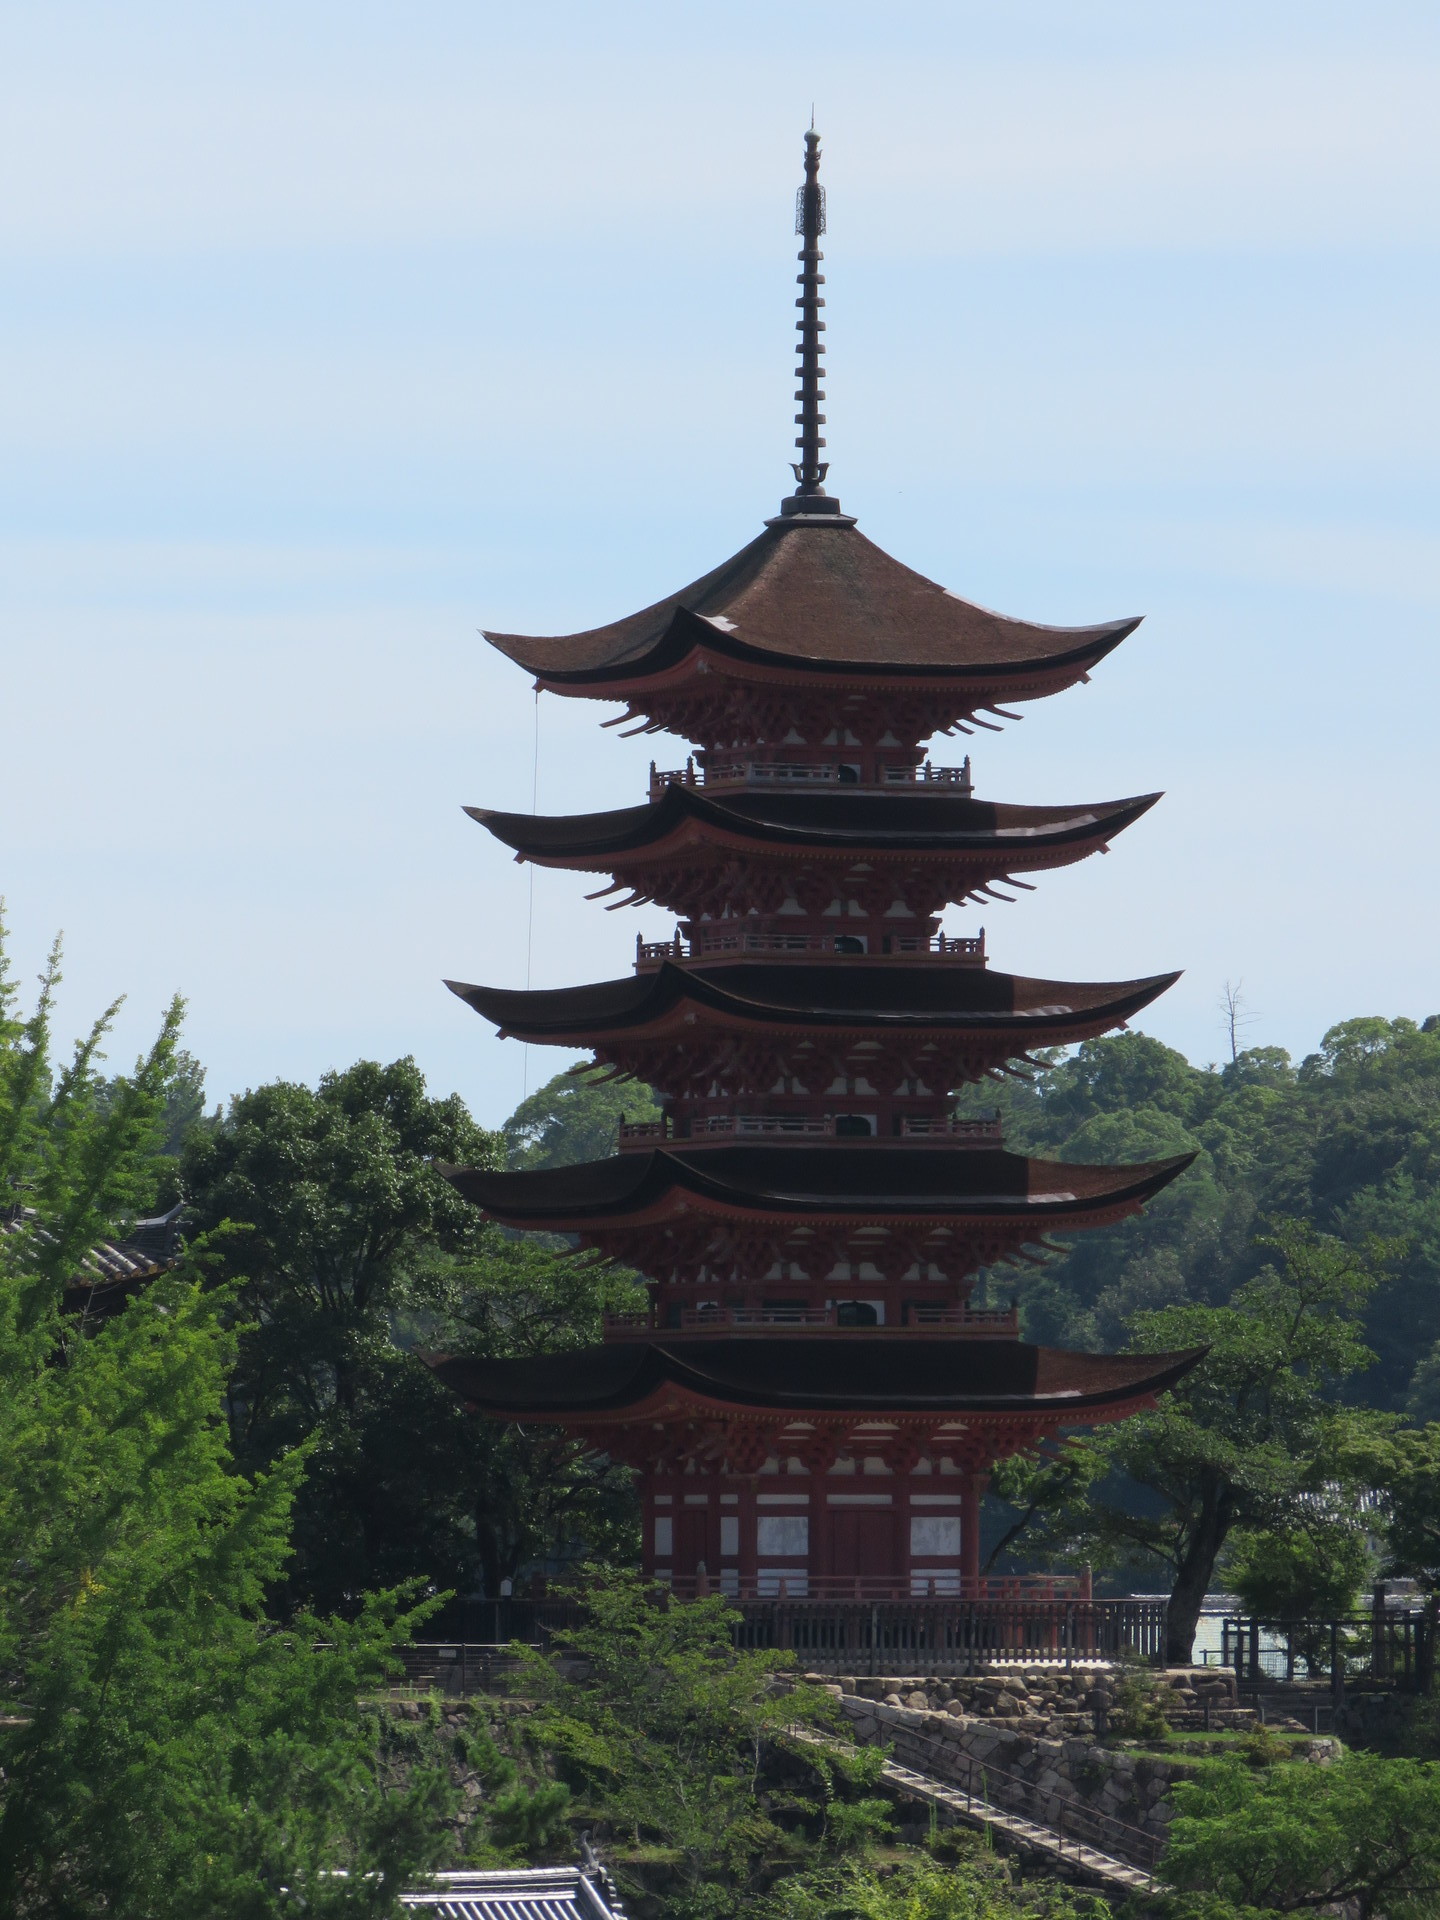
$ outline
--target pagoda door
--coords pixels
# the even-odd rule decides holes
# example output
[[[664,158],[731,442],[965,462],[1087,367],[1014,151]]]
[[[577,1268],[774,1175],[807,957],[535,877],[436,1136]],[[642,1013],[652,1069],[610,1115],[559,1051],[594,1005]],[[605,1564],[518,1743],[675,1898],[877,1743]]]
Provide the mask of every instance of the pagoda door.
[[[837,1581],[858,1580],[873,1585],[878,1582],[898,1587],[902,1572],[897,1545],[897,1514],[893,1508],[862,1507],[830,1508],[830,1576]]]
[[[711,1515],[708,1507],[681,1507],[676,1514],[675,1558],[674,1565],[676,1576],[692,1577],[703,1560],[712,1579],[718,1574],[719,1558],[711,1539]]]

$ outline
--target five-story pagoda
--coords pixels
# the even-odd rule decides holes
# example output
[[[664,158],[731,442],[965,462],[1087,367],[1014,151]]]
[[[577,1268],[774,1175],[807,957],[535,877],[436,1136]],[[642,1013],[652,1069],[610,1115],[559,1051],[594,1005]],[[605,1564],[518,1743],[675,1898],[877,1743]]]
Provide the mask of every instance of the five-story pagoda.
[[[551,693],[622,703],[636,731],[675,733],[695,749],[681,771],[653,771],[646,805],[560,819],[470,809],[519,859],[607,876],[617,905],[653,902],[679,916],[673,939],[638,946],[633,977],[549,992],[453,987],[505,1035],[577,1049],[657,1090],[664,1120],[623,1128],[616,1155],[581,1166],[515,1173],[456,1170],[458,1189],[507,1226],[562,1232],[640,1269],[651,1295],[648,1314],[608,1327],[603,1348],[534,1361],[436,1360],[439,1371],[481,1415],[557,1425],[639,1473],[646,1571],[684,1590],[706,1581],[734,1594],[978,1594],[980,1501],[994,1461],[1066,1428],[1118,1419],[1148,1405],[1193,1363],[1193,1355],[1089,1355],[1024,1343],[1013,1311],[969,1304],[980,1269],[1043,1258],[1048,1240],[1136,1213],[1188,1160],[1114,1167],[1053,1163],[1008,1152],[991,1123],[951,1117],[957,1087],[1123,1024],[1177,976],[1079,984],[993,972],[983,939],[946,936],[939,917],[946,904],[983,901],[1105,847],[1159,796],[1036,807],[976,799],[969,768],[930,765],[922,744],[930,735],[994,727],[1010,704],[1053,694],[1080,682],[1139,622],[1057,630],[988,613],[907,569],[872,545],[824,488],[819,141],[810,131],[797,213],[801,248],[796,489],[755,540],[703,579],[626,620],[561,639],[487,635]]]

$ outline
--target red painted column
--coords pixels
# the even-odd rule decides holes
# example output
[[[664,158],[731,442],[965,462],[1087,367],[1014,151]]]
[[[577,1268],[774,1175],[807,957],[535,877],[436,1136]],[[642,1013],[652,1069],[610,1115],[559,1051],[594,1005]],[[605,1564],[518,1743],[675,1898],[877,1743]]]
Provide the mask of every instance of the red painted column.
[[[989,1475],[967,1470],[962,1481],[961,1568],[963,1593],[969,1598],[979,1598],[981,1590],[981,1544],[980,1521],[982,1499],[989,1483]]]

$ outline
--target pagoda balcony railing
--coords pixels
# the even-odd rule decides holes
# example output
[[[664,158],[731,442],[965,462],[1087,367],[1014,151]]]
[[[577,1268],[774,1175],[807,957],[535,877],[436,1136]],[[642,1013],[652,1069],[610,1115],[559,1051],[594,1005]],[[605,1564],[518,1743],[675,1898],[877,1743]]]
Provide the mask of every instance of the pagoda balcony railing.
[[[687,1132],[677,1131],[667,1116],[657,1121],[637,1122],[621,1121],[618,1130],[619,1148],[646,1148],[665,1141],[700,1143],[722,1139],[765,1137],[833,1138],[837,1136],[834,1116],[787,1115],[713,1115],[692,1118]]]
[[[774,1569],[747,1575],[727,1570],[670,1576],[663,1582],[679,1598],[688,1599],[720,1594],[740,1600],[792,1599],[883,1602],[967,1598],[1018,1603],[1070,1602],[1091,1605],[1090,1583],[1083,1574],[1046,1574],[981,1576],[977,1595],[974,1582],[965,1582],[958,1571],[915,1572],[898,1579],[892,1576],[828,1575]]]
[[[987,1146],[1002,1144],[1002,1127],[999,1119],[977,1119],[940,1116],[936,1117],[904,1117],[901,1122],[901,1138],[941,1138]]]
[[[909,934],[878,935],[873,952],[867,938],[850,934],[814,934],[751,930],[720,925],[701,928],[696,937],[685,943],[677,932],[671,941],[646,942],[636,936],[636,970],[651,970],[667,962],[684,963],[731,955],[748,955],[812,957],[825,955],[882,959],[942,959],[984,965],[986,960],[984,929],[976,936]]]
[[[748,1334],[786,1334],[796,1331],[823,1330],[874,1338],[913,1337],[936,1331],[959,1332],[973,1337],[1011,1339],[1018,1337],[1019,1325],[1017,1308],[978,1308],[956,1305],[908,1305],[903,1321],[881,1325],[857,1325],[836,1306],[809,1308],[759,1308],[708,1306],[681,1309],[677,1326],[651,1311],[605,1315],[604,1330],[606,1340],[623,1340],[656,1333],[666,1338],[729,1334],[738,1331]]]
[[[698,768],[692,760],[682,769],[660,769],[651,763],[648,797],[655,802],[669,787],[710,788],[798,785],[941,786],[969,799],[974,791],[969,758],[960,766],[937,766],[927,762],[919,766],[884,766],[877,782],[860,782],[853,765],[837,761],[813,762],[742,760]]]
[[[845,1140],[847,1144],[883,1136],[838,1127],[835,1115],[785,1114],[728,1114],[695,1116],[685,1125],[677,1125],[668,1113],[655,1121],[621,1121],[616,1132],[619,1149],[648,1149],[665,1142],[695,1145],[740,1139],[764,1138]],[[902,1117],[899,1138],[945,1139],[954,1144],[991,1147],[1004,1143],[1000,1120],[942,1116]]]

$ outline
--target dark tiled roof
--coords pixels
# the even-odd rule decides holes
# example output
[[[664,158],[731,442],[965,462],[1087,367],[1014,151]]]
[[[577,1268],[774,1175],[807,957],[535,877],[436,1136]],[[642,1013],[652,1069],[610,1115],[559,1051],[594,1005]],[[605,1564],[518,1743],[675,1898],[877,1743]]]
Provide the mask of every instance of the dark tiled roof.
[[[849,667],[863,671],[962,678],[968,673],[991,677],[999,670],[1056,667],[1074,661],[1077,673],[1104,656],[1139,624],[1138,617],[1078,628],[1046,626],[1009,618],[968,602],[887,555],[851,526],[770,526],[722,566],[639,613],[587,632],[548,638],[487,632],[489,642],[548,683],[584,683],[640,677],[671,666],[699,648],[789,666]]]
[[[510,1415],[619,1412],[646,1401],[667,1383],[713,1401],[745,1406],[888,1411],[897,1413],[1093,1407],[1167,1389],[1195,1365],[1203,1350],[1155,1354],[1099,1355],[1046,1348],[1015,1341],[940,1338],[899,1342],[811,1337],[693,1341],[668,1345],[657,1338],[529,1359],[497,1361],[455,1356],[426,1356],[440,1378],[479,1411]]]
[[[1147,1200],[1193,1162],[1193,1153],[1158,1162],[1114,1167],[1052,1162],[997,1150],[874,1141],[862,1145],[678,1147],[628,1153],[577,1165],[517,1172],[451,1169],[448,1177],[465,1197],[501,1221],[553,1221],[559,1230],[586,1221],[624,1219],[679,1190],[726,1208],[769,1215],[811,1215],[823,1217],[964,1217],[1033,1219],[1037,1233],[1053,1229],[1055,1221]]]
[[[173,1268],[182,1250],[181,1218],[184,1205],[177,1205],[164,1215],[138,1220],[123,1240],[98,1242],[84,1258],[79,1271],[66,1283],[65,1304],[73,1308],[83,1307],[88,1311],[114,1311],[145,1281]],[[46,1229],[36,1225],[36,1216],[30,1209],[14,1209],[0,1217],[0,1232],[15,1235],[30,1231],[43,1241],[52,1238]]]
[[[1154,794],[1101,803],[1035,807],[978,801],[957,796],[833,790],[827,792],[745,791],[718,797],[684,786],[670,786],[659,800],[637,807],[571,816],[544,816],[471,808],[465,810],[500,840],[524,855],[542,859],[599,858],[661,846],[690,822],[752,843],[843,852],[989,853],[1017,858],[1036,849],[1105,840],[1127,827],[1162,796]]]
[[[912,1029],[1014,1026],[1024,1045],[1044,1044],[1045,1034],[1082,1016],[1111,1025],[1129,1018],[1175,983],[1177,973],[1115,983],[1072,983],[1032,979],[965,965],[896,966],[851,960],[825,964],[742,962],[708,968],[664,963],[650,973],[563,989],[518,991],[452,982],[445,983],[480,1014],[508,1032],[540,1037],[581,1032],[601,1033],[645,1026],[681,1005],[703,1008],[759,1025]]]

